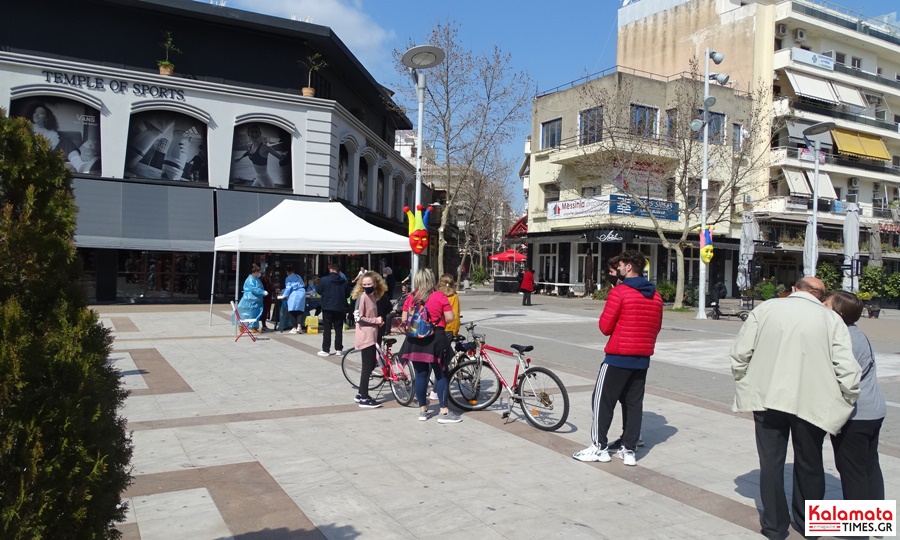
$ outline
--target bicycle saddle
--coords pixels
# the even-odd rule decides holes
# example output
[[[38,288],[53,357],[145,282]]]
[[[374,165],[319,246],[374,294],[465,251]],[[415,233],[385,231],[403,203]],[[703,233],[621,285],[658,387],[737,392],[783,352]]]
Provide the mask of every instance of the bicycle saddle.
[[[523,353],[531,351],[535,348],[534,347],[530,345],[522,345],[512,344],[511,347],[512,348],[519,352],[521,354],[525,354]]]
[[[386,346],[391,346],[397,342],[397,339],[393,338],[385,338],[384,337],[383,342]]]

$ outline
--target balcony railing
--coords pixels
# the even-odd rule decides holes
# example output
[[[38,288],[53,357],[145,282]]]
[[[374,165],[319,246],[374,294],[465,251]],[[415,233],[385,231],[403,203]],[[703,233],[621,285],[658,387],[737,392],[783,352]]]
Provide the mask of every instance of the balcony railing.
[[[876,74],[849,67],[843,64],[835,63],[834,66],[834,71],[849,75],[854,77],[900,89],[900,81],[894,79],[890,79]]]
[[[889,25],[882,21],[870,18],[858,13],[850,11],[843,7],[820,0],[814,3],[794,1],[792,5],[793,11],[807,15],[869,36],[896,45],[900,45],[900,28]],[[841,14],[829,13],[830,10]]]
[[[676,140],[663,134],[657,133],[645,135],[636,132],[628,128],[617,128],[613,130],[603,129],[601,133],[594,132],[577,134],[560,140],[557,146],[542,148],[538,152],[554,153],[580,147],[586,147],[595,144],[599,144],[612,139],[625,140],[638,144],[644,144],[661,148],[672,148],[675,144]],[[614,147],[612,142],[609,147]]]
[[[840,166],[844,166],[873,172],[889,174],[900,176],[900,167],[886,164],[875,160],[851,159],[835,154],[831,154],[825,153],[825,163]],[[771,148],[773,152],[782,151],[786,153],[786,157],[792,159],[800,159],[801,149],[790,147]]]
[[[896,132],[900,132],[900,124],[885,121],[860,115],[838,110],[821,105],[814,104],[809,102],[798,99],[791,99],[791,105],[796,109],[850,121]]]

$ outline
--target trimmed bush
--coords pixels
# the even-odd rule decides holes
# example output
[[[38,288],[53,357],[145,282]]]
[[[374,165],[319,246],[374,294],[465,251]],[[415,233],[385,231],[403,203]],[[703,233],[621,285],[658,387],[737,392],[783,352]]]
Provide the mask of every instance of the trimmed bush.
[[[657,284],[657,290],[660,294],[662,298],[665,302],[671,302],[674,300],[676,292],[676,285],[664,279],[660,279]]]
[[[119,410],[127,394],[121,387],[117,372],[107,365],[112,339],[87,306],[78,285],[80,270],[73,241],[76,213],[69,177],[61,154],[50,151],[47,140],[33,134],[28,120],[10,119],[0,110],[0,313],[0,539],[117,538],[120,534],[110,526],[125,517],[120,495],[131,480],[127,469],[132,450]]]
[[[839,269],[835,265],[825,262],[821,262],[816,269],[816,277],[820,279],[824,284],[827,290],[840,290],[842,287],[842,281],[843,275]]]

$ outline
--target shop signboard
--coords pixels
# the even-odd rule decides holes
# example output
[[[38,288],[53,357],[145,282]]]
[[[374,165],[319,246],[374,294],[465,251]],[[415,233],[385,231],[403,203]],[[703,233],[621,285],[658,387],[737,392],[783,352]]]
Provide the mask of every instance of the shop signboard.
[[[609,197],[609,214],[631,215],[639,217],[649,217],[649,214],[640,206],[628,196],[612,194]],[[677,221],[679,217],[679,207],[678,203],[662,200],[641,198],[641,201],[645,202],[649,208],[649,211],[658,219]]]

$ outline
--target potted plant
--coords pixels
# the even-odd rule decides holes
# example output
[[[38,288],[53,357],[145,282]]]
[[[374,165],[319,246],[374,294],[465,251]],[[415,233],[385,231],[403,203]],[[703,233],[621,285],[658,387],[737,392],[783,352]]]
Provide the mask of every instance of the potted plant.
[[[308,82],[307,86],[301,89],[303,97],[315,97],[315,90],[312,86],[312,77],[313,73],[327,66],[327,64],[320,53],[315,53],[310,56],[308,56],[306,61],[299,60],[298,63],[304,66],[308,71]]]
[[[170,60],[170,53],[176,53],[180,54],[182,51],[175,46],[170,31],[164,33],[165,37],[165,41],[159,45],[165,50],[165,59],[157,62],[159,69],[160,75],[172,76],[174,72],[174,64]]]

